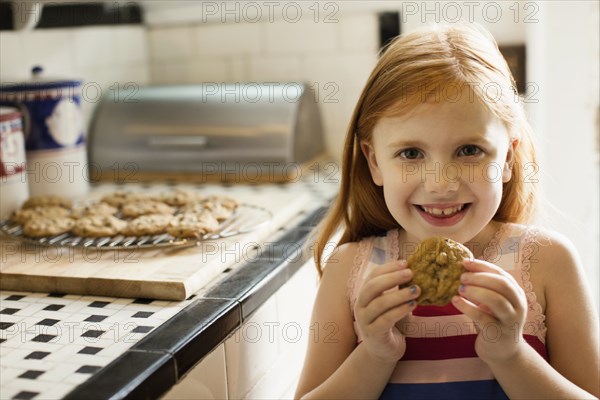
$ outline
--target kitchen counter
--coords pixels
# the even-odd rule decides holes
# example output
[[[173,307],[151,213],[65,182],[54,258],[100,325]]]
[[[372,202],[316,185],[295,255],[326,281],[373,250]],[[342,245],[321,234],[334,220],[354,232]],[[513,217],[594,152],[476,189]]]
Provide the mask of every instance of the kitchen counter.
[[[312,178],[295,183],[279,185],[263,185],[245,190],[283,191],[311,196],[304,208],[279,229],[268,246],[227,268],[199,291],[181,302],[145,299],[134,299],[24,292],[0,292],[0,360],[1,399],[63,398],[70,399],[93,398],[158,398],[179,381],[189,370],[240,327],[252,314],[305,264],[307,257],[301,249],[309,233],[319,220],[337,189],[337,185]]]

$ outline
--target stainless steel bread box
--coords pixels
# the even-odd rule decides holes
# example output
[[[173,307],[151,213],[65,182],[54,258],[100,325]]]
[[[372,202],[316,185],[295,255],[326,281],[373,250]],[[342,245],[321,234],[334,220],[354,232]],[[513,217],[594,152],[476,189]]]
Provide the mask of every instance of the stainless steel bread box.
[[[132,87],[108,94],[96,108],[89,130],[89,146],[90,174],[92,178],[109,179],[130,177],[136,180],[154,176],[178,178],[191,176],[195,179],[227,181],[277,181],[298,179],[300,168],[321,155],[324,150],[323,130],[317,102],[309,86],[299,83],[205,83],[200,85]]]

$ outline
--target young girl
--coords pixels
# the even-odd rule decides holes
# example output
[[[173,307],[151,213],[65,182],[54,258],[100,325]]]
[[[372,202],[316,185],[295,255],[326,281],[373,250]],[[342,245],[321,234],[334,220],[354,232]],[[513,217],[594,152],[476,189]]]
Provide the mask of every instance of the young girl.
[[[599,395],[598,321],[575,249],[562,235],[527,225],[534,214],[536,201],[535,150],[519,97],[514,93],[515,82],[491,35],[480,28],[466,25],[435,26],[402,36],[386,48],[359,98],[348,130],[343,158],[341,192],[319,229],[314,260],[322,276],[311,322],[315,334],[311,338],[296,398],[432,398],[538,398],[592,398]],[[465,244],[475,257],[466,261],[458,293],[447,306],[417,306],[421,288],[410,284],[411,272],[405,261],[420,240],[434,236],[446,237]],[[327,244],[341,226],[343,235],[324,269],[320,264]]]

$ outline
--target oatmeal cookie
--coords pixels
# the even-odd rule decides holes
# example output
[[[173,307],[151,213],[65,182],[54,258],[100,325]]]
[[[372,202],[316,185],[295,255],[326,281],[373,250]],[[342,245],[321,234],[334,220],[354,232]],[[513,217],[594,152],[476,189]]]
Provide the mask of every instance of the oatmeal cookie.
[[[47,216],[45,217],[39,217],[29,220],[24,224],[23,231],[26,236],[38,238],[57,235],[71,231],[75,223],[74,219],[67,217],[53,217]]]
[[[57,206],[36,206],[38,207],[20,209],[13,212],[10,217],[10,220],[16,223],[23,225],[28,221],[33,219],[45,217],[51,217],[58,218],[67,217],[70,215],[70,211],[65,208]]]
[[[68,209],[72,207],[72,201],[68,199],[61,196],[51,195],[43,195],[41,196],[34,196],[25,201],[22,207],[23,209],[32,208],[43,206],[56,206],[66,208]]]
[[[218,204],[227,209],[233,211],[239,206],[239,202],[235,199],[228,196],[222,195],[212,195],[201,199],[202,203],[213,204]]]
[[[426,239],[419,243],[415,251],[408,259],[408,266],[413,272],[413,277],[410,284],[417,284],[421,289],[421,294],[417,300],[419,305],[435,305],[439,306],[446,305],[454,295],[458,294],[458,289],[460,285],[460,276],[465,270],[462,262],[463,258],[473,258],[472,254],[465,246],[450,239],[437,237]]]
[[[84,237],[108,237],[117,235],[127,226],[127,222],[110,215],[93,215],[91,216],[83,217],[77,220],[72,230],[72,232],[76,235]]]
[[[157,200],[161,201],[171,206],[178,207],[197,202],[202,199],[198,194],[192,191],[179,189],[174,191],[163,193],[159,195]]]
[[[124,204],[121,209],[121,215],[124,217],[136,218],[143,215],[156,214],[165,214],[172,215],[175,211],[175,209],[165,203],[152,200],[143,200],[141,201],[128,202]]]
[[[119,209],[109,204],[104,202],[99,203],[93,204],[85,206],[81,206],[74,209],[73,208],[72,215],[74,218],[78,218],[95,215],[115,215]]]
[[[149,214],[140,216],[129,222],[126,228],[121,232],[124,234],[130,236],[156,235],[157,234],[165,233],[169,225],[173,218],[173,216],[168,214]]]
[[[222,222],[229,218],[233,214],[233,210],[222,205],[222,203],[205,201],[201,203],[189,205],[181,210],[185,213],[194,213],[201,214],[207,211],[211,213],[214,218],[219,222]]]
[[[219,223],[215,217],[209,211],[205,211],[200,213],[186,213],[177,215],[173,220],[167,229],[167,232],[174,237],[185,238],[199,238],[208,233],[214,232],[218,229]]]
[[[106,203],[115,207],[120,207],[126,203],[138,201],[148,200],[151,198],[148,194],[140,192],[131,192],[117,191],[106,195],[102,197],[101,202]]]

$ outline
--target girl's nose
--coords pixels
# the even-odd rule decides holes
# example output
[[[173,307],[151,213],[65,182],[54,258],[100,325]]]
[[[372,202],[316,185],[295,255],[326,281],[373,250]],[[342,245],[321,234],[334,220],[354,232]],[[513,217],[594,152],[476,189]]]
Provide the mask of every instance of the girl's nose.
[[[427,192],[434,193],[441,195],[457,191],[460,185],[460,179],[461,173],[460,168],[454,163],[446,164],[436,162],[422,165],[421,177],[424,187]]]

